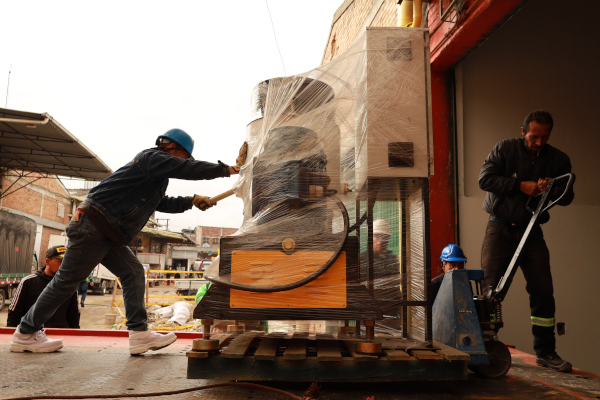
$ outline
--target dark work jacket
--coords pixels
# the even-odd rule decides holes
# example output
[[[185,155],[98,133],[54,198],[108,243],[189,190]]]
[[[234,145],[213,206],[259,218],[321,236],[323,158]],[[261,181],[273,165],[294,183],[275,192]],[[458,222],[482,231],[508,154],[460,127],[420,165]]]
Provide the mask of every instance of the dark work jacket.
[[[391,250],[387,250],[381,254],[374,254],[374,297],[381,308],[385,311],[396,311],[399,304],[402,300],[400,284],[400,265],[398,257]],[[368,278],[367,263],[368,265],[367,253],[363,252],[360,256],[361,266],[361,280],[366,286]]]
[[[204,180],[229,176],[229,167],[222,163],[216,164],[190,159],[183,159],[156,149],[149,149],[141,152],[130,162],[102,181],[99,185],[92,189],[81,207],[97,228],[116,243],[122,245],[127,245],[133,240],[155,211],[170,213],[180,213],[192,208],[192,196],[169,197],[165,195],[170,177],[187,180]]]
[[[22,279],[15,292],[8,311],[7,326],[11,327],[15,327],[19,325],[22,318],[36,301],[41,293],[53,277],[44,274],[43,270],[39,270],[32,274]],[[70,298],[65,301],[56,311],[53,316],[44,323],[44,326],[48,328],[72,328],[79,329],[80,313],[78,307],[78,301],[77,292],[75,291]]]
[[[431,303],[434,303],[444,278],[445,274],[443,273],[442,273],[431,280],[431,291],[430,293]]]
[[[520,183],[524,181],[533,181],[537,182],[539,178],[554,178],[572,171],[569,157],[561,151],[547,144],[542,149],[536,159],[532,160],[523,138],[515,138],[501,141],[495,145],[483,164],[479,177],[479,187],[483,190],[488,192],[483,204],[483,209],[488,213],[507,223],[528,224],[533,214],[527,210],[526,206],[529,196],[520,191]],[[572,187],[558,204],[564,206],[570,204],[574,197]],[[538,218],[538,223],[546,223],[550,216],[546,213]]]

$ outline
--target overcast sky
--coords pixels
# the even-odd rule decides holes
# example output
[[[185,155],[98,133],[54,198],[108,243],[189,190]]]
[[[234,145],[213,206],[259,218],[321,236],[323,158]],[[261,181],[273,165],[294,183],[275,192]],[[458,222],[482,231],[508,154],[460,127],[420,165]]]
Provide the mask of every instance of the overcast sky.
[[[195,140],[195,159],[233,164],[244,138],[249,118],[251,88],[264,79],[305,72],[319,66],[335,11],[343,0],[269,0],[268,4],[286,73],[278,51],[266,2],[262,0],[204,1],[34,1],[2,1],[0,6],[2,50],[0,54],[0,106],[4,107],[8,88],[7,108],[38,113],[47,112],[114,170],[131,160],[139,151],[153,146],[157,136],[174,127],[186,130]],[[231,196],[205,213],[195,209],[182,214],[157,214],[157,218],[170,218],[169,230],[178,230],[198,225],[238,227],[242,224],[242,200]],[[167,194],[172,196],[197,194],[213,196],[230,189],[235,181],[234,177],[207,181],[191,181],[171,180]],[[81,187],[79,183],[65,181],[66,187]]]

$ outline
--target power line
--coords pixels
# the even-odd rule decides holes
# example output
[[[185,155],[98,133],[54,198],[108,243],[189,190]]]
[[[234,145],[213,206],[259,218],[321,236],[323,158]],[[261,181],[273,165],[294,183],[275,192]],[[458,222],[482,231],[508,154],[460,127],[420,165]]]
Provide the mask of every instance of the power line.
[[[287,75],[283,59],[278,43],[275,30],[274,25],[270,11],[268,4],[268,0],[265,0],[265,1],[269,15],[271,22],[275,40],[280,57],[284,71],[284,74]]]
[[[10,77],[12,70],[12,64],[11,64],[8,75],[8,79],[6,92],[5,107],[6,109],[7,107],[8,97],[9,91]]]

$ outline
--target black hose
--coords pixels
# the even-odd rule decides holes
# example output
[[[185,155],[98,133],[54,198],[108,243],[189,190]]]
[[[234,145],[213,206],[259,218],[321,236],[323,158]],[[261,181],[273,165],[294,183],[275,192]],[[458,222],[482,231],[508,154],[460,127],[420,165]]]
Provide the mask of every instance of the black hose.
[[[31,396],[27,397],[5,398],[7,400],[30,400],[53,399],[100,399],[123,398],[146,397],[151,397],[171,395],[203,390],[213,388],[227,386],[231,386],[246,387],[271,391],[284,395],[297,400],[301,400],[304,398],[282,390],[268,387],[263,385],[250,383],[234,382],[227,383],[214,384],[185,389],[163,392],[157,392],[133,394],[129,393],[125,394],[105,395],[75,395],[67,396],[63,395],[57,396]]]
[[[208,281],[212,282],[216,285],[238,290],[254,292],[261,292],[265,293],[278,292],[294,289],[307,284],[316,279],[324,273],[330,268],[340,255],[345,244],[349,228],[349,219],[346,207],[344,205],[336,195],[335,200],[342,214],[344,222],[343,240],[338,248],[326,263],[317,271],[305,278],[296,282],[284,285],[276,286],[251,286],[228,282],[217,279],[213,279],[206,277]]]

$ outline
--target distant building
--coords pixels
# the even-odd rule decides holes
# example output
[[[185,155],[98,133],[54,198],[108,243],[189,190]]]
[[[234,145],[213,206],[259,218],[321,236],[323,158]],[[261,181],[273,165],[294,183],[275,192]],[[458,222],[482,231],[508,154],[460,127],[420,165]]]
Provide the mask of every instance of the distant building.
[[[5,211],[25,216],[35,221],[37,226],[34,250],[39,264],[44,264],[44,255],[49,245],[52,236],[64,236],[64,232],[73,211],[69,192],[58,178],[52,175],[30,172],[26,174],[20,171],[9,170],[0,173],[0,208]]]
[[[202,248],[200,255],[201,258],[207,259],[212,258],[217,256],[219,252],[220,242],[220,237],[234,234],[238,229],[236,228],[201,226],[197,226],[194,230],[195,239],[197,244]]]
[[[190,240],[196,244],[199,244],[198,239],[196,235],[196,230],[194,229],[182,229],[182,234],[188,238]]]

